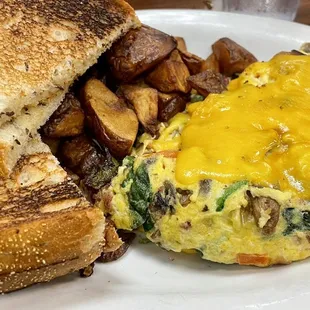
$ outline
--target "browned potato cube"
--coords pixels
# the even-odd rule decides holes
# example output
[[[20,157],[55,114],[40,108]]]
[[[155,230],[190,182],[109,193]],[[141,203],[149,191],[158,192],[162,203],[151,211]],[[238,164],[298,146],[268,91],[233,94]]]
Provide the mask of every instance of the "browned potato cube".
[[[174,37],[177,42],[177,49],[182,52],[187,52],[187,46],[185,41],[183,37]]]
[[[136,85],[122,85],[119,90],[134,108],[136,112],[138,118],[141,123],[147,132],[153,135],[157,134],[158,128],[157,118],[158,110],[158,94],[157,90],[149,87],[147,88]]]
[[[188,68],[190,72],[191,75],[197,74],[208,69],[209,69],[207,65],[207,61],[191,53],[187,52],[182,52],[181,55],[182,59]]]
[[[74,173],[77,174],[85,188],[89,188],[97,190],[110,182],[113,177],[117,174],[118,163],[112,157],[106,148],[99,148],[97,144],[85,135],[83,135],[64,142],[59,150],[58,155],[63,164]]]
[[[178,113],[184,111],[186,107],[186,105],[189,100],[188,101],[188,96],[185,96],[182,94],[173,93],[175,94],[169,94],[159,93],[158,96],[159,100],[158,105],[158,120],[162,122],[166,122]]]
[[[154,71],[153,71],[147,76],[146,81],[148,83],[158,90],[165,93],[178,92],[188,93],[192,89],[187,81],[187,79],[190,75],[189,71],[187,67],[183,62],[175,60],[167,59],[157,66]]]
[[[190,77],[188,81],[193,88],[200,94],[206,97],[211,93],[222,93],[226,88],[228,84],[229,80],[225,77],[219,73],[216,73],[211,70],[206,70],[206,71]]]
[[[71,137],[79,135],[83,132],[84,124],[84,113],[81,108],[80,103],[75,97],[72,93],[68,93],[60,106],[53,114],[47,122],[42,128],[42,131],[45,136],[52,138]]]
[[[169,61],[170,60],[176,61],[183,62],[182,58],[179,51],[177,49],[173,51],[172,52],[169,57]]]
[[[87,155],[89,153],[93,150],[92,142],[86,135],[82,135],[69,140],[64,142],[61,146],[57,155],[58,155],[63,164],[68,168],[79,175],[82,175],[80,166]]]
[[[43,135],[42,134],[41,138],[43,142],[43,143],[47,144],[51,151],[53,155],[56,155],[58,151],[60,143],[60,139],[54,138],[50,138]]]
[[[138,120],[134,111],[128,108],[124,102],[113,93],[100,81],[95,79],[92,79],[87,82],[82,90],[81,96],[83,105],[84,105],[87,117],[87,123],[93,131],[99,143],[107,146],[111,153],[118,158],[122,158],[129,154],[137,135],[138,127]]]
[[[131,30],[123,37],[115,43],[113,45],[111,49],[107,54],[107,58],[115,77],[120,80],[125,82],[129,82],[142,73],[154,67],[170,54],[172,50],[176,49],[177,44],[174,38],[156,29],[144,25],[139,29],[135,29]]]
[[[219,62],[220,68],[220,72],[225,75],[230,77],[235,74],[243,72],[246,67],[253,63],[257,61],[254,55],[238,44],[232,40],[228,38],[222,38],[215,42],[212,46],[213,52]]]
[[[212,53],[206,60],[207,65],[207,69],[205,70],[211,70],[217,73],[220,73],[220,66],[218,61],[214,53]]]

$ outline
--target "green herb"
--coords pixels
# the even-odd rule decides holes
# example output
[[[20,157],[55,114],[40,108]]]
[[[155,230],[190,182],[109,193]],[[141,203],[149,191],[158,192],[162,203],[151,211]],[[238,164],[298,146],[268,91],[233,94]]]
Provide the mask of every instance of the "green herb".
[[[118,168],[118,164],[112,165],[114,164],[107,166],[98,166],[93,168],[92,172],[88,175],[87,175],[85,179],[85,183],[95,189],[99,189],[106,184],[111,181],[112,178],[117,174]]]
[[[290,234],[296,231],[309,231],[310,229],[310,211],[301,211],[297,209],[293,208],[288,208],[284,210],[283,210],[282,214],[287,223],[287,226],[283,233],[285,236]]]
[[[202,96],[203,95],[195,94],[191,94],[190,99],[191,103],[200,102],[204,100],[206,98]]]
[[[124,181],[122,182],[121,187],[124,188],[127,186],[130,181],[131,180],[132,180],[134,176],[134,172],[133,168],[134,164],[134,159],[136,159],[132,156],[126,156],[123,161],[123,165],[125,165],[128,169],[128,173]]]
[[[225,202],[229,196],[238,190],[245,185],[247,185],[249,181],[243,180],[235,183],[226,188],[223,195],[219,198],[217,200],[216,204],[217,206],[216,211],[219,212],[223,210],[224,208]]]
[[[133,210],[130,210],[130,216],[132,220],[132,227],[130,228],[135,229],[139,227],[142,226],[145,221],[145,219],[137,212]]]
[[[83,162],[83,169],[85,173],[85,177],[84,179],[85,185],[98,190],[111,181],[113,177],[117,175],[119,164],[113,157],[104,156],[100,153],[94,152]]]
[[[150,214],[149,213],[148,211],[148,215],[146,220],[144,224],[143,225],[144,230],[147,232],[153,229],[154,225],[154,222]]]
[[[147,244],[152,242],[148,239],[146,238],[145,238],[140,238],[138,242],[140,243],[138,244]]]
[[[133,229],[134,229],[142,225],[147,219],[148,215],[147,211],[148,207],[151,202],[152,198],[151,184],[150,183],[149,177],[145,163],[142,163],[136,170],[135,172],[132,172],[132,179],[131,177],[132,183],[130,189],[128,193],[128,197],[129,205],[131,210],[137,213],[134,218],[135,220]]]

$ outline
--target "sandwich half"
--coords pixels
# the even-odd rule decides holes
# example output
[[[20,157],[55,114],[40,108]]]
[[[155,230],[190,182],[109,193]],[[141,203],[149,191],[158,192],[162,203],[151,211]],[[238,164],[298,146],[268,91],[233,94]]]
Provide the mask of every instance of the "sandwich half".
[[[9,178],[0,180],[0,294],[23,288],[35,283],[49,281],[55,278],[86,267],[97,259],[106,245],[105,238],[105,221],[102,211],[92,206],[84,197],[79,189],[60,166],[57,160],[50,152],[47,146],[35,137],[28,145],[25,153],[18,162]]]
[[[90,67],[96,63],[100,55],[110,47],[113,42],[132,28],[138,27],[140,23],[131,7],[124,0],[98,0],[94,1],[86,0],[77,1],[71,0],[45,1],[33,0],[29,1],[13,0],[4,0],[0,6],[0,176],[8,176],[31,137],[48,119],[58,107],[72,83]]]

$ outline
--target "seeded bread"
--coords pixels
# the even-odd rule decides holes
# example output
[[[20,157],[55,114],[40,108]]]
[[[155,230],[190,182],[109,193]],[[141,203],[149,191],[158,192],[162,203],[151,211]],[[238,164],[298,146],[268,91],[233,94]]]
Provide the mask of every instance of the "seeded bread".
[[[100,210],[91,206],[83,196],[78,188],[59,165],[57,159],[48,151],[48,147],[34,139],[28,145],[25,153],[18,162],[10,178],[0,181],[0,294],[22,288],[35,283],[49,281],[56,277],[78,270],[87,266],[91,263],[100,255],[105,244],[104,236],[105,224],[104,216]]]

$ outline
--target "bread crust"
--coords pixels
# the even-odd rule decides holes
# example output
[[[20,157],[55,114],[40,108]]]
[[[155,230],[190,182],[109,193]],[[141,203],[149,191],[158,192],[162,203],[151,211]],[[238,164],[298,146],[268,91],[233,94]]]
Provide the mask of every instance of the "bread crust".
[[[131,28],[140,25],[133,10],[124,0],[55,0],[3,0],[0,5],[0,97],[1,101],[0,108],[0,123],[18,115],[24,106],[36,105],[42,100],[49,98],[57,91],[67,88],[76,78],[84,73],[91,65],[95,64],[99,56],[110,47],[112,43]]]
[[[0,293],[6,293],[18,290],[37,283],[44,282],[48,282],[56,278],[73,272],[81,269],[95,261],[101,253],[101,249],[99,245],[95,245],[93,249],[88,253],[82,254],[80,257],[64,262],[57,263],[53,265],[45,266],[40,268],[7,275],[0,275]]]
[[[32,136],[48,119],[58,107],[72,83],[90,67],[96,63],[101,54],[105,52],[112,44],[116,40],[130,29],[140,26],[140,22],[135,15],[134,10],[124,0],[43,0],[3,0],[0,4],[0,176],[7,177],[18,159],[21,155],[22,151],[29,139],[25,132],[26,128]],[[16,138],[20,144],[15,143]],[[30,116],[32,121],[27,121]],[[7,134],[12,132],[12,136]]]
[[[85,267],[96,259],[100,255],[105,244],[104,238],[105,220],[102,211],[92,206],[83,196],[79,189],[60,166],[53,155],[45,152],[46,146],[34,140],[25,151],[27,155],[21,158],[9,178],[0,180],[0,293],[15,290],[29,285],[33,283],[48,281],[60,275]]]

